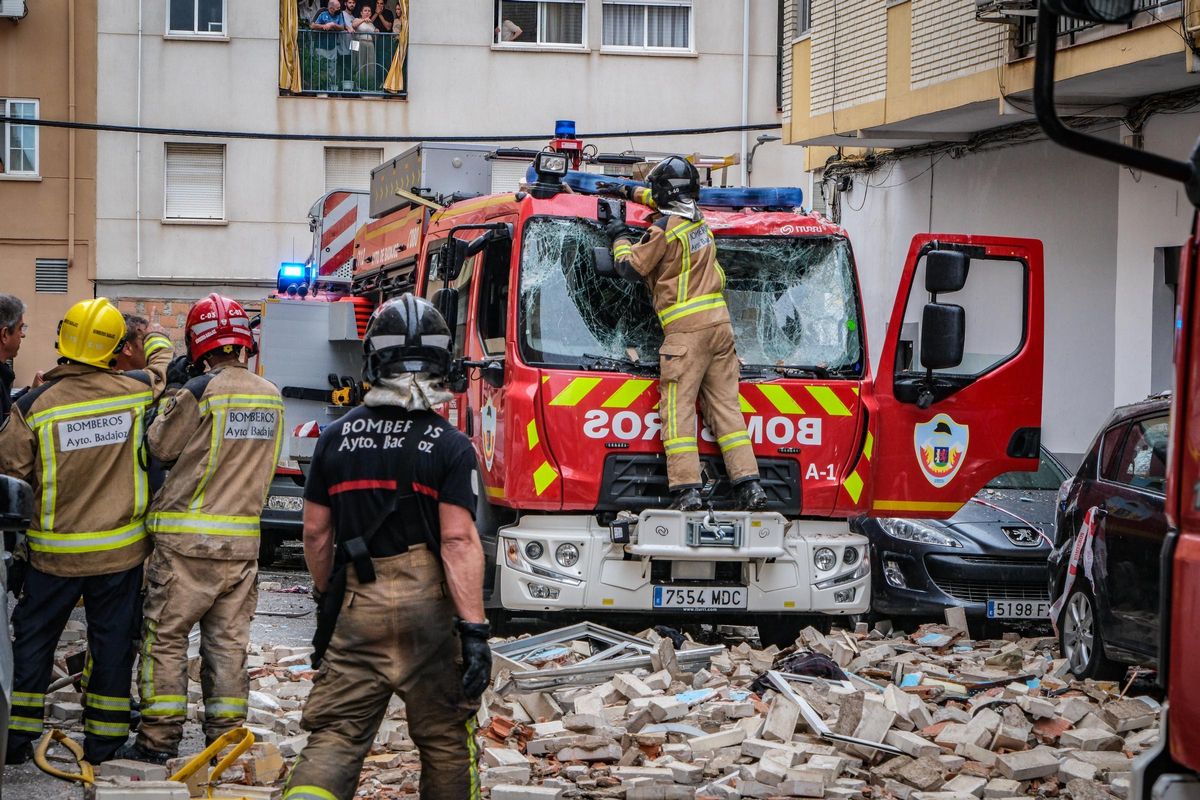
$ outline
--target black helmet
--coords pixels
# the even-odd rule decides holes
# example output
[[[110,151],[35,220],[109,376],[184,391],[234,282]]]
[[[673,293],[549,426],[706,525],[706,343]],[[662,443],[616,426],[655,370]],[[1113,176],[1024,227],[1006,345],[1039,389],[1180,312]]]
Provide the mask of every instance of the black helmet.
[[[370,317],[364,339],[364,379],[371,384],[380,378],[395,376],[404,373],[427,373],[438,376],[447,375],[450,367],[450,331],[443,317],[433,304],[422,298],[406,293],[379,306]]]
[[[649,185],[655,204],[660,208],[664,208],[674,202],[681,200],[695,200],[699,198],[700,182],[699,173],[693,164],[680,156],[670,156],[657,164],[648,174],[646,179]]]

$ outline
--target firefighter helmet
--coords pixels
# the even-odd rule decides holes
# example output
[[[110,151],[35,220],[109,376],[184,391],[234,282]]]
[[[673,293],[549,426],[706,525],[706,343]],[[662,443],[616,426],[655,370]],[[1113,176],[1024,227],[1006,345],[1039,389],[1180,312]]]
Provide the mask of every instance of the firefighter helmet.
[[[189,359],[197,365],[203,358],[218,348],[227,348],[226,352],[232,353],[234,347],[244,347],[251,355],[255,350],[249,320],[243,307],[236,300],[213,293],[193,304],[189,311],[186,322],[185,337]]]
[[[389,300],[376,309],[369,320],[364,340],[364,380],[374,384],[380,377],[389,377],[404,373],[427,373],[437,376],[444,376],[449,372],[451,359],[450,346],[450,330],[443,316],[432,303],[409,292],[399,297]]]
[[[677,201],[697,200],[699,196],[700,186],[699,173],[693,164],[684,158],[676,155],[660,161],[647,175],[646,179],[649,185],[654,202],[660,208],[664,208]]]
[[[123,345],[126,335],[126,327],[123,316],[105,297],[77,302],[67,312],[58,326],[55,348],[64,358],[104,369],[111,368],[115,363],[115,353]]]

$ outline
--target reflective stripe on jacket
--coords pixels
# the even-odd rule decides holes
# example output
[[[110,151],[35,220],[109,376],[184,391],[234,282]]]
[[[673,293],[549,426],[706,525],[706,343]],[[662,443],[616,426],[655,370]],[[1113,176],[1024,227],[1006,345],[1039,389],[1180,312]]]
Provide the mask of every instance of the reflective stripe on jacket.
[[[185,556],[230,560],[257,559],[260,515],[275,469],[282,440],[284,404],[277,387],[238,364],[229,364],[190,381],[167,400],[161,413],[150,426],[148,439],[152,453],[161,460],[174,463],[148,515],[148,525],[156,544]]]
[[[655,220],[639,243],[633,245],[628,239],[617,239],[613,249],[614,258],[625,261],[638,273],[650,281],[654,306],[665,331],[686,332],[730,322],[724,297],[725,275],[717,260],[715,242],[711,231],[703,219],[692,221],[676,215],[665,215]]]
[[[45,383],[27,393],[15,404],[7,422],[0,429],[0,471],[29,481],[34,488],[35,515],[27,535],[31,562],[39,570],[59,577],[79,577],[114,573],[130,569],[145,559],[150,549],[144,518],[150,502],[148,480],[137,459],[147,410],[162,391],[173,348],[164,334],[152,333],[145,338],[146,370],[118,372],[70,362],[48,371]]]

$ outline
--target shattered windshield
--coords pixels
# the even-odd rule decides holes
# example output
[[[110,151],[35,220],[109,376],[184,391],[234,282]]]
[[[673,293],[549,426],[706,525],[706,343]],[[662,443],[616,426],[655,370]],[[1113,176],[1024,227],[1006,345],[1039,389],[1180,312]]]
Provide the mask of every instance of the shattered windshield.
[[[718,259],[727,276],[726,297],[735,332],[738,353],[744,364],[810,368],[860,375],[862,354],[857,298],[848,244],[841,238],[718,237]],[[662,333],[645,284],[595,274],[593,248],[608,246],[608,239],[595,223],[578,219],[547,217],[530,220],[524,232],[520,288],[522,351],[530,364],[587,366],[592,357],[656,361]]]

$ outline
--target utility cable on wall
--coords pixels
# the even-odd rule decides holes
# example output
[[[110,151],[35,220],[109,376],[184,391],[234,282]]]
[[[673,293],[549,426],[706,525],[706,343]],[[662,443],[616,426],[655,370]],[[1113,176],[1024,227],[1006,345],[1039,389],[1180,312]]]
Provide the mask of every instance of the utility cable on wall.
[[[426,136],[418,135],[390,136],[335,134],[312,134],[170,128],[102,123],[74,122],[59,120],[22,118],[0,115],[0,123],[80,130],[180,137],[290,141],[339,142],[360,143],[407,143],[430,142],[455,143],[486,143],[548,140],[551,135],[546,132],[528,135],[514,134],[453,136],[445,135]],[[782,126],[777,122],[756,124],[693,128],[612,132],[578,133],[578,139],[600,139],[634,137],[659,137],[776,130]]]

